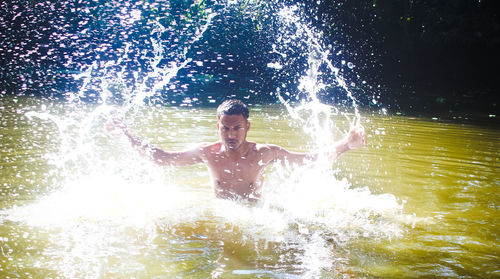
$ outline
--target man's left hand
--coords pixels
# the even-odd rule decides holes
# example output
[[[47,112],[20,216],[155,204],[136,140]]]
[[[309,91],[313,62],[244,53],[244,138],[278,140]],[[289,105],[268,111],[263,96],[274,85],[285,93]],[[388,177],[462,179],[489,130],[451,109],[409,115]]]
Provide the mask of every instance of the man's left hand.
[[[348,134],[347,139],[347,141],[349,149],[354,149],[362,147],[366,144],[366,135],[363,127],[361,126],[357,126],[352,128]]]

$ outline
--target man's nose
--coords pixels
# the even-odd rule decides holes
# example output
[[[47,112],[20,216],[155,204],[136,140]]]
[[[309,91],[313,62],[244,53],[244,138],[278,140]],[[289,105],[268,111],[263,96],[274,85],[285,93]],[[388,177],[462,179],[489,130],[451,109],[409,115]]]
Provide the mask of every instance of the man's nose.
[[[235,131],[231,130],[228,132],[228,136],[230,139],[234,139],[236,136],[236,135]]]

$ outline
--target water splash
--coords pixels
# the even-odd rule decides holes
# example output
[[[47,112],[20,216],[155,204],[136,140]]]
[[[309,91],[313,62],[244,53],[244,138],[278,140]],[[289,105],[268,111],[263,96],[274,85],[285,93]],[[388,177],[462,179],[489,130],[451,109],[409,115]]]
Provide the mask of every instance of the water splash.
[[[280,35],[278,41],[282,42],[279,46],[273,45],[274,51],[285,56],[284,49],[302,45],[302,50],[307,57],[307,66],[304,73],[299,80],[298,88],[306,98],[301,100],[300,104],[293,104],[289,98],[285,100],[283,94],[290,95],[287,91],[283,93],[281,88],[277,88],[277,94],[280,101],[287,109],[289,114],[293,119],[298,120],[307,134],[311,135],[314,140],[314,148],[319,151],[321,161],[326,164],[328,151],[334,142],[333,132],[343,134],[347,131],[341,132],[336,123],[332,122],[332,115],[342,114],[347,120],[350,128],[361,125],[361,117],[357,102],[346,82],[340,73],[340,69],[334,66],[331,61],[330,52],[331,46],[324,46],[321,40],[322,36],[321,32],[315,30],[299,16],[300,9],[297,5],[283,7],[279,10],[278,15],[282,23]],[[352,113],[340,111],[338,107],[327,105],[321,102],[318,95],[333,85],[342,89],[351,103]]]
[[[149,73],[142,83],[138,87],[137,93],[132,99],[132,103],[136,105],[140,105],[144,104],[144,100],[151,96],[169,84],[170,80],[177,75],[178,71],[186,66],[187,64],[192,62],[192,59],[187,57],[188,52],[195,43],[201,39],[203,35],[211,24],[213,19],[217,14],[217,13],[209,11],[205,24],[200,27],[194,34],[194,38],[185,45],[182,53],[179,58],[183,62],[173,63],[167,67],[161,67],[160,65],[165,56],[164,49],[161,43],[161,36],[165,29],[159,22],[156,22],[156,27],[151,39],[154,50],[154,56],[150,62],[154,72]],[[155,81],[152,89],[148,91],[150,79],[156,80]]]

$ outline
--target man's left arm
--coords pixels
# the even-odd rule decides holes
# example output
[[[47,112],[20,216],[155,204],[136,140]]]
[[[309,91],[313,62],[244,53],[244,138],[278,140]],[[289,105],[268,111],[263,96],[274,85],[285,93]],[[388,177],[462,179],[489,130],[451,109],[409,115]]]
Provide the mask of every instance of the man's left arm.
[[[336,143],[333,150],[335,154],[331,154],[333,158],[331,159],[335,159],[337,158],[346,152],[350,150],[355,149],[362,147],[366,144],[366,135],[363,126],[357,126],[352,128],[346,136],[341,140]]]
[[[366,137],[364,129],[362,126],[358,126],[351,129],[347,135],[341,140],[335,143],[328,155],[331,160],[333,160],[337,158],[346,152],[350,150],[355,149],[362,147],[366,144]],[[309,161],[315,161],[318,157],[318,153],[310,153],[292,152],[285,149],[279,146],[273,145],[268,145],[263,155],[266,157],[269,162],[278,160],[282,161],[288,161],[289,163],[302,165]]]

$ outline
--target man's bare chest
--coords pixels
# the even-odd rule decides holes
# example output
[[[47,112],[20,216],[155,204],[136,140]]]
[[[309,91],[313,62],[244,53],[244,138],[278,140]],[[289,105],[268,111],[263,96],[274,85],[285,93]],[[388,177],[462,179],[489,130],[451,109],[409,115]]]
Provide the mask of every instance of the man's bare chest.
[[[207,164],[212,173],[219,178],[228,178],[226,179],[235,178],[239,178],[245,180],[255,180],[260,173],[264,166],[257,158],[232,158],[225,156],[212,156],[214,157],[207,160]]]

